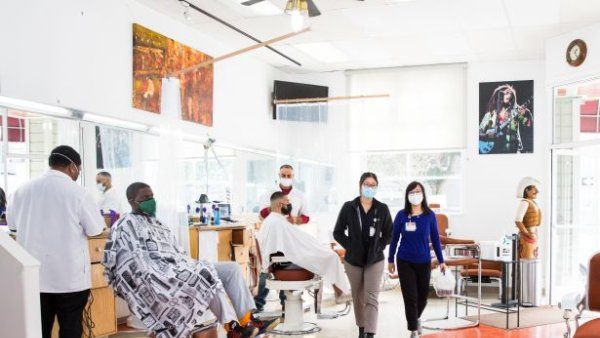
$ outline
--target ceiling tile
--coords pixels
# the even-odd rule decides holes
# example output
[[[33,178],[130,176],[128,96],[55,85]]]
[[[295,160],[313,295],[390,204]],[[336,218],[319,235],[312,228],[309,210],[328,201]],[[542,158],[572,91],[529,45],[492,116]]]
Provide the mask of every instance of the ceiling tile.
[[[560,0],[529,0],[525,1],[521,0],[503,0],[508,16],[511,25],[516,27],[527,26],[534,26],[554,24],[560,23]]]

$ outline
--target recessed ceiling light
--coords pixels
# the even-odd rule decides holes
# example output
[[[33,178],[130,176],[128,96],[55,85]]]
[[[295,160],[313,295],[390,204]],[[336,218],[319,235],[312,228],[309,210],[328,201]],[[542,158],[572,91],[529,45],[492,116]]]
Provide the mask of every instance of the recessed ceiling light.
[[[317,42],[313,43],[308,43],[298,44],[292,45],[297,48],[306,54],[321,62],[328,63],[343,62],[348,61],[348,56],[343,52],[330,43],[326,42]]]

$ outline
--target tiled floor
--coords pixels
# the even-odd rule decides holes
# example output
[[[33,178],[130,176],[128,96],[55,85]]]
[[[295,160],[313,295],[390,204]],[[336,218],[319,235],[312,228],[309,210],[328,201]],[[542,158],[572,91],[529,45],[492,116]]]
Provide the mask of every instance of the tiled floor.
[[[426,332],[424,337],[431,338],[445,337],[454,338],[502,337],[511,338],[531,337],[540,338],[562,337],[565,328],[564,324],[553,325],[508,331],[484,326],[474,329],[455,331],[433,332]],[[397,288],[391,291],[383,292],[380,298],[380,308],[378,337],[388,338],[392,337],[397,338],[409,337],[409,333],[406,329],[406,321],[404,317],[403,303],[400,291]],[[358,336],[358,331],[354,323],[354,317],[352,311],[349,315],[333,320],[319,320],[318,324],[323,329],[318,334],[294,337],[315,338],[350,338]],[[446,307],[445,301],[438,299],[430,299],[429,304],[422,318],[434,318],[439,317],[445,313]],[[120,334],[109,338],[140,338],[144,335]],[[306,313],[305,321],[317,322],[315,313]],[[274,310],[277,306],[277,301],[273,300],[268,306]],[[284,336],[270,335],[269,338],[279,338]],[[328,307],[323,311],[332,311],[334,307]],[[220,332],[220,338],[225,336],[224,332]],[[475,314],[475,310],[471,310],[470,314]]]

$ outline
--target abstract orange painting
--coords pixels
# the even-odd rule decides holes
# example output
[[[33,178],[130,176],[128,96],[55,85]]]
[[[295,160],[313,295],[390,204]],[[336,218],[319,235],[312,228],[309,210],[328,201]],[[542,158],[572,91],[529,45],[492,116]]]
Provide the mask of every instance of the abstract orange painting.
[[[142,26],[138,24],[133,24],[133,88],[132,99],[133,107],[155,113],[160,114],[161,86],[161,80],[169,73],[213,59],[212,57],[192,48]],[[213,66],[212,64],[179,76],[181,84],[181,97],[182,119],[211,127],[213,123]]]

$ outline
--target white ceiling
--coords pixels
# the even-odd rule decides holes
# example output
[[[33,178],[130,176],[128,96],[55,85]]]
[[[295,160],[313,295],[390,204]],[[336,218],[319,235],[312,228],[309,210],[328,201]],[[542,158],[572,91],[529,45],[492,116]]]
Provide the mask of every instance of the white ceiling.
[[[323,15],[309,19],[311,31],[272,46],[303,64],[299,67],[273,52],[263,49],[250,52],[255,56],[283,70],[293,72],[309,72],[457,62],[531,59],[544,58],[544,41],[548,38],[600,21],[600,0],[415,0],[411,1],[385,0],[314,0]],[[289,16],[283,14],[263,16],[253,9],[240,5],[241,0],[190,0],[197,6],[223,19],[260,39],[265,40],[291,32]],[[184,19],[183,9],[177,0],[137,0],[150,7],[183,22],[191,28],[212,35],[232,50],[253,45],[253,41],[201,14],[190,9],[191,20]],[[266,0],[281,9],[285,6],[285,0]],[[334,49],[335,55],[321,55],[321,50]]]

